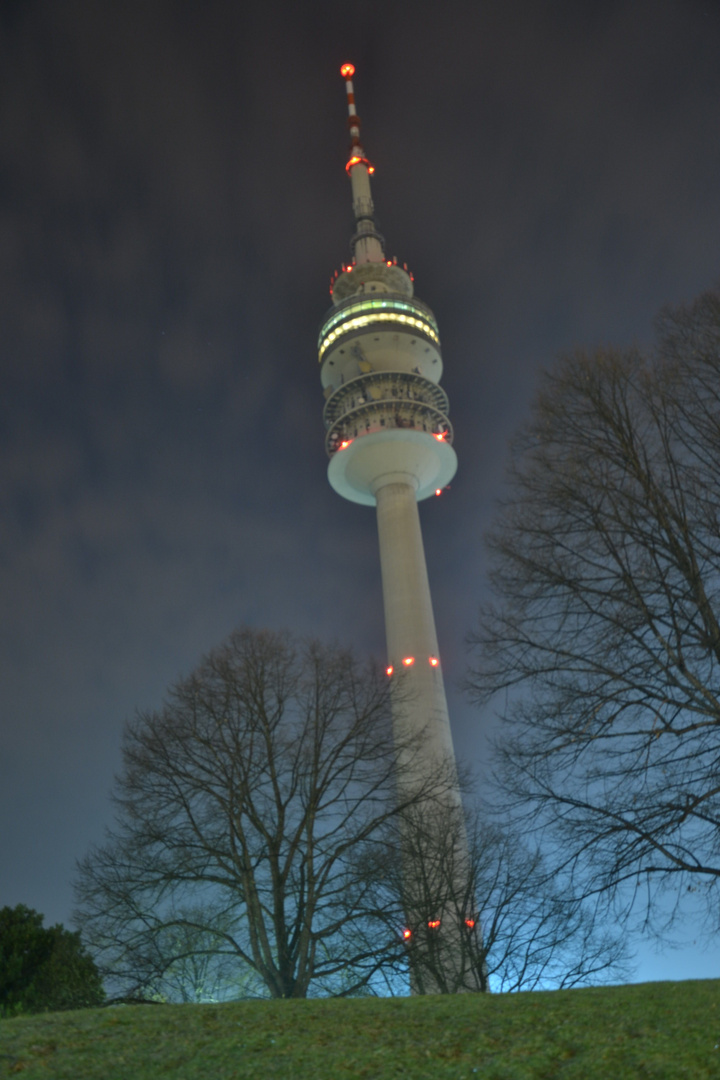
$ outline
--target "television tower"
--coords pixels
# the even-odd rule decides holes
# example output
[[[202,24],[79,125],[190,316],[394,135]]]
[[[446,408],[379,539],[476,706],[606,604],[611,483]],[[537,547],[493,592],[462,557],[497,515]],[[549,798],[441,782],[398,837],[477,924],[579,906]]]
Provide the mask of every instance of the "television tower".
[[[393,695],[393,725],[399,752],[400,783],[421,784],[434,776],[446,776],[444,805],[460,821],[461,801],[417,503],[442,492],[458,468],[446,395],[439,385],[442,362],[437,322],[429,307],[414,297],[413,278],[406,267],[385,256],[383,238],[376,229],[370,181],[374,169],[362,148],[352,80],[354,65],[344,64],[340,71],[346,83],[351,152],[346,167],[351,183],[355,230],[351,240],[352,259],[331,281],[332,306],[321,326],[318,343],[321,378],[326,400],[324,414],[329,483],[339,495],[358,504],[376,505],[387,643],[388,673],[401,689]],[[481,953],[476,917],[467,913],[468,897],[441,898],[448,890],[448,882],[438,885],[438,896],[406,900],[412,990],[416,992],[453,992],[486,988],[482,965],[468,961],[468,955]],[[416,836],[403,850],[403,870],[408,896],[416,858],[438,862],[439,851],[416,853]],[[460,833],[450,874],[459,880],[458,866],[467,866],[467,846],[462,824]],[[441,810],[428,804],[427,815],[439,814]],[[472,932],[476,949],[465,947]]]

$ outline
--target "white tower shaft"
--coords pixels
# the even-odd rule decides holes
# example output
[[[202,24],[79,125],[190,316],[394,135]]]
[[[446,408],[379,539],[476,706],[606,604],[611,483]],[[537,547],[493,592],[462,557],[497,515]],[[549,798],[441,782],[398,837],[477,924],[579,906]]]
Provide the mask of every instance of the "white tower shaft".
[[[407,475],[407,483],[396,479],[375,489],[388,658],[394,673],[399,675],[393,709],[393,724],[398,751],[399,781],[402,796],[438,785],[428,802],[416,805],[404,830],[403,859],[407,915],[421,937],[410,945],[423,950],[423,962],[411,965],[412,993],[464,992],[485,986],[485,970],[474,967],[468,940],[470,931],[463,921],[474,908],[474,896],[469,886],[469,862],[452,738],[418,510],[415,478]]]
[[[454,751],[439,653],[416,496],[416,481],[408,475],[406,483],[393,482],[376,489],[377,514],[388,659],[393,668],[402,678],[404,705],[396,709],[395,723],[398,728],[398,744],[403,746],[408,736],[408,724],[422,739],[422,753],[413,755],[413,768],[419,767],[425,772],[454,762]]]

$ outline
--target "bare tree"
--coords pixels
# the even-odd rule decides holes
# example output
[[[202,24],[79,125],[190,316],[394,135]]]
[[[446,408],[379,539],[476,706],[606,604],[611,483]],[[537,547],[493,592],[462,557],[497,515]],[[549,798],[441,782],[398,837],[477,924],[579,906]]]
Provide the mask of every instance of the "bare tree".
[[[549,824],[556,847],[589,891],[615,899],[623,916],[639,911],[662,932],[669,896],[676,901],[689,890],[702,901],[712,931],[720,926],[717,888],[720,871],[720,296],[708,293],[691,307],[663,313],[653,353],[600,351],[566,358],[546,377],[531,420],[515,442],[508,496],[490,538],[495,601],[482,614],[471,686],[481,703],[497,695],[502,724],[503,779],[517,808],[523,806],[534,824]]]
[[[116,788],[117,826],[105,846],[93,851],[79,867],[77,921],[106,974],[124,994],[154,992],[177,974],[179,962],[212,954],[215,964],[235,962],[235,978],[271,997],[303,997],[312,992],[359,993],[377,973],[403,956],[397,911],[394,933],[386,911],[377,912],[370,868],[389,822],[414,801],[431,799],[443,786],[433,777],[403,803],[397,794],[388,682],[338,649],[295,643],[289,636],[241,630],[204,659],[194,674],[173,686],[162,709],[140,715],[125,731],[123,771]]]
[[[629,965],[624,936],[607,928],[594,906],[574,891],[568,876],[551,871],[537,848],[531,848],[515,830],[492,823],[490,817],[475,810],[463,814],[448,806],[441,810],[412,807],[404,816],[393,848],[389,845],[385,886],[392,895],[388,910],[401,906],[405,913],[404,937],[411,980],[417,993],[451,993],[490,990],[502,992],[576,986],[621,979],[628,975]],[[411,877],[400,872],[400,851],[406,858],[410,853],[414,872]]]
[[[489,989],[485,959],[486,955],[476,912],[475,877],[475,851],[469,849],[463,809],[453,800],[441,805],[436,801],[409,807],[394,823],[394,835],[386,837],[385,876],[380,877],[381,887],[389,892],[388,911],[400,909],[404,917],[403,934],[412,993],[419,994],[481,992]]]
[[[214,912],[209,904],[199,908],[178,909],[174,914],[174,920],[155,927],[153,933],[135,939],[136,950],[126,946],[124,953],[125,967],[133,973],[133,997],[140,991],[145,1000],[198,1003],[268,996],[264,984],[253,970],[238,962],[237,955],[227,947],[224,933],[233,931],[233,923],[220,912]]]

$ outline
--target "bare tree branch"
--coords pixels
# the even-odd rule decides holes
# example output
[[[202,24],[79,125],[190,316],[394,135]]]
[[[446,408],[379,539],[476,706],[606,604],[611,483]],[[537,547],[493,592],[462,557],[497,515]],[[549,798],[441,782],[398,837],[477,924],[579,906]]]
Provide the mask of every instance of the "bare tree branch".
[[[116,786],[117,828],[79,867],[77,920],[106,971],[129,994],[164,983],[194,956],[223,957],[222,971],[233,958],[236,978],[272,997],[300,997],[327,989],[342,971],[342,993],[359,992],[382,967],[404,958],[400,936],[401,912],[396,910],[394,931],[377,911],[362,869],[388,822],[405,809],[397,795],[388,682],[341,650],[294,643],[289,636],[243,630],[209,655],[191,676],[173,686],[162,710],[141,715],[126,729],[123,772]],[[442,781],[432,777],[408,802],[440,796]]]
[[[566,358],[546,377],[531,420],[514,445],[509,494],[490,538],[495,601],[484,610],[474,640],[478,658],[469,684],[483,704],[502,691],[502,776],[516,809],[524,807],[535,823],[549,825],[567,862],[591,890],[609,897],[632,896],[624,912],[636,907],[643,883],[653,882],[641,901],[650,920],[667,897],[701,886],[711,931],[720,925],[717,890],[720,873],[720,351],[720,296],[709,293],[689,308],[663,312],[656,349],[650,357],[608,350]]]

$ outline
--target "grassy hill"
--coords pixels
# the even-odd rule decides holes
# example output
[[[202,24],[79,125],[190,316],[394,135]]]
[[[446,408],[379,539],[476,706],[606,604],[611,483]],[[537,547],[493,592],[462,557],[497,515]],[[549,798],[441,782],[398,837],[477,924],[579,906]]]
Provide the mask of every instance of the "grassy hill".
[[[640,1078],[720,1078],[720,980],[707,980],[503,995],[378,999],[246,1002],[218,1005],[121,1006],[0,1021],[0,1077],[53,1080],[152,1080],[165,1077],[175,1080],[390,1080],[522,1080],[536,1078],[636,1080]]]

